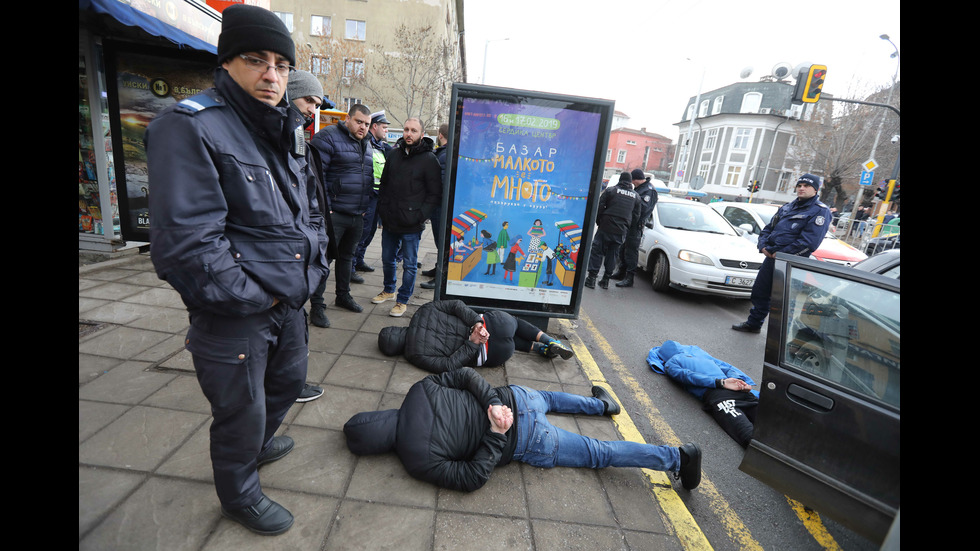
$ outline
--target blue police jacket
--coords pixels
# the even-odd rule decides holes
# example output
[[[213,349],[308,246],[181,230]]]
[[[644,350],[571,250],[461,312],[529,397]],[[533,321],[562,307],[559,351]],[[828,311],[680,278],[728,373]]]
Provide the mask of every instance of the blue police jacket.
[[[762,231],[757,244],[759,250],[765,249],[772,253],[781,252],[801,256],[808,256],[820,246],[831,222],[830,208],[815,197],[801,201],[799,198],[781,207]]]
[[[145,139],[151,196],[149,200],[151,255],[157,274],[177,291],[190,311],[201,309],[228,316],[244,316],[270,309],[275,299],[299,310],[327,273],[325,253],[328,242],[316,197],[315,180],[300,132],[303,116],[285,101],[274,108],[248,95],[221,67],[215,72],[215,87],[163,110],[148,126]]]

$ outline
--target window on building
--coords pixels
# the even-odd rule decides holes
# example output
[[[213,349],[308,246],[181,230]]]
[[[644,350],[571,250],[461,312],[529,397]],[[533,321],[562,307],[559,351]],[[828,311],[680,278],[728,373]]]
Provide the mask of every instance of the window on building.
[[[607,153],[605,161],[606,162],[608,163],[611,159],[611,149],[607,149]]]
[[[326,56],[314,55],[311,58],[311,73],[325,76],[330,74],[330,58]]]
[[[751,135],[751,128],[738,128],[735,133],[733,145],[733,149],[738,150],[745,150],[749,148]]]
[[[710,171],[710,162],[703,162],[699,164],[699,165],[697,174],[707,183]]]
[[[364,74],[364,61],[360,59],[345,59],[344,64],[344,77],[362,77]]]
[[[361,98],[347,97],[343,99],[345,107],[343,111],[349,112],[353,105],[357,104],[362,103]]]
[[[290,12],[280,12],[276,11],[272,13],[274,13],[285,25],[290,33],[292,33],[294,29],[293,24],[293,14]]]
[[[715,98],[713,105],[712,112],[713,115],[721,112],[723,104],[724,96],[719,96]]]
[[[332,35],[331,17],[327,16],[311,15],[311,35],[318,36],[328,37]]]
[[[790,184],[792,181],[792,172],[782,172],[779,177],[779,180],[777,186],[777,192],[786,192],[790,190]]]
[[[727,186],[735,187],[739,186],[739,181],[743,166],[729,166],[728,169],[725,180],[724,185]]]
[[[713,150],[715,147],[717,137],[718,129],[709,129],[706,136],[705,143],[703,149],[706,150]]]
[[[689,120],[693,119],[694,115],[694,109],[695,107],[693,103],[688,107],[686,119],[684,120]]]
[[[627,151],[621,148],[618,152],[617,159],[617,163],[624,163],[626,159]]]
[[[759,112],[762,100],[762,94],[757,92],[752,92],[744,94],[743,98],[740,113],[757,113]]]
[[[352,40],[358,40],[362,41],[366,40],[366,22],[364,21],[347,19],[346,22],[345,39]]]
[[[636,141],[634,140],[627,140],[626,143],[628,145],[636,145]]]
[[[710,101],[706,99],[701,102],[699,110],[699,117],[706,117],[708,114],[708,110]]]

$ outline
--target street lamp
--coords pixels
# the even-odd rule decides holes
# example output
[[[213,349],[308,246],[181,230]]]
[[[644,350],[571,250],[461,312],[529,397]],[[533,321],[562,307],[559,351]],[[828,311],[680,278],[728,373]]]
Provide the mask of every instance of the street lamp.
[[[505,41],[509,40],[509,37],[505,38],[499,39],[487,39],[485,43],[484,57],[483,62],[483,71],[481,79],[481,84],[485,84],[485,79],[487,60],[487,52],[490,41]]]

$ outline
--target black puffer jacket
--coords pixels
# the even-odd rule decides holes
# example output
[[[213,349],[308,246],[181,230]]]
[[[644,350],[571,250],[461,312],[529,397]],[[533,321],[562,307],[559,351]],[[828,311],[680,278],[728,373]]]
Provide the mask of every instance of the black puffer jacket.
[[[406,146],[403,138],[398,140],[394,149],[387,154],[385,166],[381,178],[378,211],[385,229],[395,233],[417,233],[424,231],[424,223],[441,203],[442,182],[440,165],[433,151],[433,141],[429,138],[424,138],[412,146]]]
[[[358,140],[350,133],[344,123],[342,122],[321,129],[312,139],[310,143],[320,155],[322,172],[321,180],[329,200],[330,208],[334,211],[351,215],[360,215],[365,212],[373,199],[374,189],[373,162],[373,148],[369,137]]]
[[[474,365],[480,346],[469,340],[471,329],[476,323],[481,321],[479,314],[467,306],[461,300],[431,301],[422,306],[413,316],[407,331],[404,354],[405,358],[414,365],[435,373],[439,373],[456,369],[468,365]]]

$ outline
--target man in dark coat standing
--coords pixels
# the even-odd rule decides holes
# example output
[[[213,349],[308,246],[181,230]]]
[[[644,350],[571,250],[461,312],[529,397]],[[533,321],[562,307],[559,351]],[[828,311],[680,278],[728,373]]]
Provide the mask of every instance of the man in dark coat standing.
[[[608,288],[608,282],[616,267],[618,253],[630,229],[636,225],[640,215],[641,206],[638,193],[633,189],[631,173],[623,172],[616,186],[607,188],[600,197],[596,220],[598,227],[593,240],[588,266],[588,275],[585,282],[585,287],[594,288],[600,267],[605,266],[603,277],[599,284],[604,289]]]
[[[420,240],[426,218],[430,218],[441,200],[441,168],[434,152],[432,139],[424,136],[420,119],[410,118],[404,122],[403,137],[396,142],[395,149],[388,154],[380,185],[378,208],[382,223],[382,260],[384,279],[384,290],[372,299],[372,303],[379,304],[393,299],[397,302],[388,315],[399,317],[406,313],[408,301],[414,292],[414,284],[418,267],[417,259]],[[401,252],[403,268],[402,283],[396,294],[397,272],[396,255]]]
[[[631,174],[632,182],[635,190],[638,194],[641,205],[641,211],[639,220],[629,231],[619,254],[619,263],[616,273],[609,277],[613,280],[622,280],[616,283],[616,287],[632,287],[638,260],[638,251],[642,238],[642,230],[658,199],[658,194],[648,177],[639,169],[632,169]]]
[[[327,240],[302,130],[304,117],[284,96],[295,59],[295,46],[283,22],[269,10],[249,5],[234,5],[223,11],[214,87],[165,109],[148,126],[145,137],[149,179],[153,192],[150,201],[152,258],[157,274],[179,292],[191,319],[184,345],[192,357],[199,384],[211,407],[210,450],[214,482],[223,515],[260,534],[280,534],[293,524],[293,514],[265,495],[259,481],[258,466],[283,458],[295,445],[289,436],[274,436],[288,410],[300,394],[307,374],[307,325],[303,305],[325,276]]]

